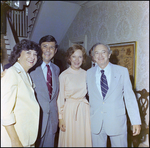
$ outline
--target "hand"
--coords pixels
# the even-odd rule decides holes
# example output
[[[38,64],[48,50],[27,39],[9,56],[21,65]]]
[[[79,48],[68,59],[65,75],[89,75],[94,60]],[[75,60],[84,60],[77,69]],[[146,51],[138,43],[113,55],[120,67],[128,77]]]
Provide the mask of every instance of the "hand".
[[[59,119],[59,127],[61,130],[61,131],[65,132],[66,130],[66,126],[63,119]]]
[[[5,70],[1,72],[1,79],[6,73],[7,69],[5,69]]]
[[[139,135],[141,130],[141,126],[139,125],[133,125],[133,136]]]
[[[14,124],[10,124],[12,125],[8,125],[4,126],[11,140],[11,146],[14,147],[23,147],[23,146],[20,140],[19,139],[19,138],[15,129]]]

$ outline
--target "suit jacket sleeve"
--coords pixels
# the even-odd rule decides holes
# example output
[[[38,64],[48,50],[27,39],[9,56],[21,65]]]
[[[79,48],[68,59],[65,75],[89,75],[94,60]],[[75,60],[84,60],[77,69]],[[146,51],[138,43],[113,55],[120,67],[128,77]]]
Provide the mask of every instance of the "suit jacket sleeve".
[[[125,68],[124,73],[124,97],[127,110],[130,120],[132,125],[139,125],[141,124],[141,120],[139,110],[137,101],[134,93],[132,89],[132,86],[129,75],[127,68]]]
[[[57,103],[58,107],[59,120],[60,119],[64,118],[63,117],[64,104],[65,98],[65,83],[64,76],[61,74],[59,77],[59,86],[60,84],[59,88],[60,86],[59,91]]]
[[[15,118],[14,114],[13,109],[15,105],[17,93],[17,76],[15,72],[11,69],[9,70],[8,70],[4,76],[3,78],[2,76],[1,83],[2,87],[1,88],[1,112],[2,124],[5,125],[10,125],[14,123],[15,123]]]

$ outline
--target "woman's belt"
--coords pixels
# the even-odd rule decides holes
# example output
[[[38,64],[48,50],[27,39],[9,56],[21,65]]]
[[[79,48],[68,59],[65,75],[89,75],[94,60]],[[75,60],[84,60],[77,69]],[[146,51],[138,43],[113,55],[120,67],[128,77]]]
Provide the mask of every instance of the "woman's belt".
[[[82,102],[86,104],[87,105],[89,105],[89,103],[85,97],[81,98],[78,99],[76,98],[77,99],[73,98],[70,98],[66,99],[66,102],[76,103],[75,116],[75,121],[77,121],[77,119],[78,109],[80,105]]]

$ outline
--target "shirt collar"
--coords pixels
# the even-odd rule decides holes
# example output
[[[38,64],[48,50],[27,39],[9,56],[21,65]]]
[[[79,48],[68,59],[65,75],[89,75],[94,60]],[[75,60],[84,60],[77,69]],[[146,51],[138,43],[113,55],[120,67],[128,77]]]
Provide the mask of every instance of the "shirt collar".
[[[103,70],[106,72],[104,73],[109,73],[111,68],[111,66],[109,62],[108,64]],[[97,71],[100,72],[102,70],[98,65],[97,63],[96,67],[97,65]]]
[[[48,64],[47,64],[43,61],[41,65],[41,66],[43,70],[46,66],[47,65],[49,65],[50,67],[51,63],[50,61]]]

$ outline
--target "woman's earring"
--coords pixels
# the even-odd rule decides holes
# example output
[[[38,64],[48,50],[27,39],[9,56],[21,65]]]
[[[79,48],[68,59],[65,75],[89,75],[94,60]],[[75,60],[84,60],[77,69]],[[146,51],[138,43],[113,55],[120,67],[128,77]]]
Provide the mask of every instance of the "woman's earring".
[[[21,58],[18,58],[18,62],[20,59]]]

